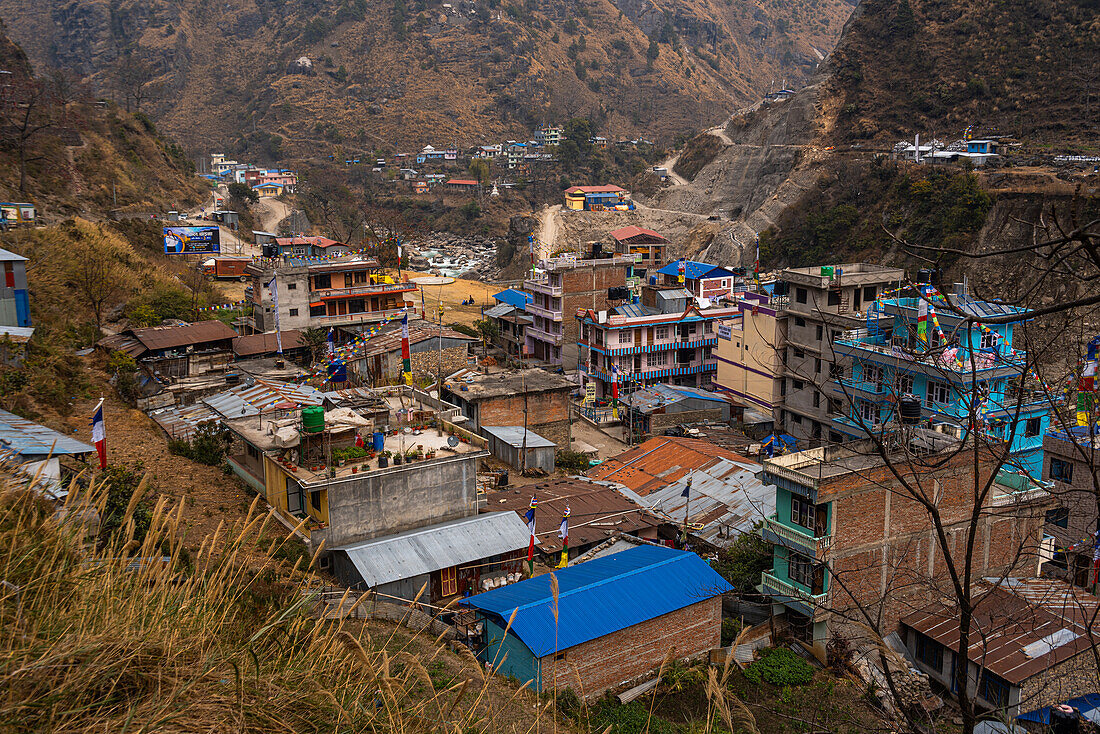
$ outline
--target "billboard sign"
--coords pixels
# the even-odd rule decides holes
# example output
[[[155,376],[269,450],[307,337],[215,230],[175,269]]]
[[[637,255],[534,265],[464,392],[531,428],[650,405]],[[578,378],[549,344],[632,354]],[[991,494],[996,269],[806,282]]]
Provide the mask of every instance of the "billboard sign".
[[[163,228],[165,254],[199,254],[220,253],[220,231],[219,227],[201,226],[193,226],[189,227],[167,227]]]

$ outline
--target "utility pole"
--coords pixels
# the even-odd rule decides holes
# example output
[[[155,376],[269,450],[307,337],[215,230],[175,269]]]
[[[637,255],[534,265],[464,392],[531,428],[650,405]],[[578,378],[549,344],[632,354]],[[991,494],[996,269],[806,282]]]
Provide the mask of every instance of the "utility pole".
[[[682,494],[685,498],[685,511],[681,542],[681,549],[686,548],[686,542],[687,542],[689,518],[690,496],[690,492],[692,481],[691,476],[688,476],[685,488]]]
[[[526,471],[526,456],[527,442],[528,420],[528,396],[525,384],[525,372],[521,370],[521,388],[523,392],[523,398],[524,404],[523,413],[524,419],[521,454],[521,475],[524,475]]]
[[[439,325],[438,344],[438,361],[437,374],[438,378],[437,387],[437,435],[442,437],[442,421],[443,403],[442,399],[443,377],[442,344],[443,317],[444,311],[443,302],[440,300],[438,308]]]

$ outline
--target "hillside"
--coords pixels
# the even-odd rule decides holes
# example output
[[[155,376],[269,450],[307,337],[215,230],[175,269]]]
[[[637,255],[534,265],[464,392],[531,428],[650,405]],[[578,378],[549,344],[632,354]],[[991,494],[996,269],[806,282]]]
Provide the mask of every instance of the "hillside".
[[[220,147],[267,157],[327,155],[339,146],[357,149],[473,144],[497,135],[527,136],[535,124],[586,115],[615,137],[641,135],[668,141],[761,96],[768,89],[802,84],[832,47],[852,7],[844,0],[770,0],[753,4],[714,0],[525,0],[460,0],[448,11],[439,0],[343,1],[230,0],[213,15],[207,0],[117,0],[47,0],[40,3],[0,0],[0,11],[36,65],[69,68],[91,79],[103,93],[112,93],[122,73],[148,62],[147,108],[164,128],[192,151]],[[308,74],[291,73],[291,63],[303,55],[313,62]]]

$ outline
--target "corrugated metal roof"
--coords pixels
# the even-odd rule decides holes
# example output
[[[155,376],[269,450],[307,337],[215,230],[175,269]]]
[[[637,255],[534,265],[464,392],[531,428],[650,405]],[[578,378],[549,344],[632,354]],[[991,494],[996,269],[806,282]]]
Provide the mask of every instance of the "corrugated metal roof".
[[[504,625],[515,614],[510,630],[539,658],[633,626],[732,590],[731,586],[696,554],[648,544],[485,592],[465,599],[460,604],[480,610]],[[558,582],[557,614],[555,619],[551,579],[552,574]]]
[[[136,339],[148,350],[155,350],[186,346],[235,338],[238,334],[223,322],[215,320],[209,320],[176,326],[159,326],[129,330],[125,333]]]
[[[703,262],[684,260],[685,270],[685,279],[694,280],[705,277],[731,277],[736,274],[719,266]],[[680,261],[676,260],[669,263],[659,269],[658,273],[667,275],[678,276]]]
[[[277,403],[291,403],[298,407],[324,404],[324,394],[311,386],[257,378],[252,385],[239,385],[204,399],[200,402],[189,406],[171,408],[149,414],[153,420],[165,430],[168,435],[178,439],[189,439],[199,424],[213,420],[227,420],[258,415],[262,412],[270,412]]]
[[[401,534],[372,539],[363,543],[333,549],[345,552],[369,587],[385,584],[527,548],[530,533],[524,522],[513,512],[499,512],[479,515],[417,529]]]
[[[655,238],[659,240],[661,244],[670,242],[665,237],[652,230],[631,225],[612,231],[609,236],[615,240],[622,241],[642,235],[647,238]]]
[[[233,351],[236,356],[241,357],[253,356],[260,354],[276,353],[278,345],[275,332],[236,337],[233,342]],[[301,346],[301,332],[297,330],[285,330],[280,332],[281,343],[283,349],[295,349]]]
[[[493,427],[483,426],[482,431],[516,448],[522,448],[525,444],[528,449],[537,448],[556,447],[555,443],[529,430],[526,431],[526,440],[524,444],[524,428],[520,426],[497,426]]]
[[[532,302],[533,296],[526,292],[521,290],[510,288],[493,295],[493,298],[499,302],[508,304],[516,308],[522,309],[526,303]]]
[[[557,533],[565,507],[570,506],[570,542],[573,547],[583,546],[606,539],[615,533],[633,534],[659,526],[664,522],[646,512],[640,504],[626,497],[609,484],[581,478],[565,477],[488,493],[485,501],[486,507],[495,510],[508,509],[521,516],[528,512],[531,494],[537,497],[536,521],[538,528],[536,542],[540,550],[546,553],[555,553],[561,550],[562,542]]]
[[[516,307],[506,302],[502,302],[484,311],[483,316],[490,318],[501,318],[509,315],[517,311]]]
[[[727,403],[724,397],[716,393],[712,393],[702,389],[667,385],[663,383],[659,383],[652,386],[638,390],[624,397],[623,402],[642,412],[650,412],[686,399],[695,399],[719,403]]]
[[[20,255],[5,249],[0,249],[0,261],[27,261],[26,257]]]
[[[693,535],[715,546],[727,545],[738,534],[751,531],[754,525],[775,511],[775,492],[757,477],[762,468],[760,464],[703,440],[675,437],[655,437],[632,449],[608,460],[588,472],[590,478],[616,483],[624,495],[671,522],[682,522],[686,508]],[[689,478],[692,484],[688,499],[681,496]]]
[[[27,420],[4,410],[0,410],[0,448],[11,450],[22,456],[62,455],[83,454],[94,452],[94,447],[41,425]]]
[[[976,593],[989,593],[975,611],[970,634],[969,658],[1009,682],[1016,685],[1088,649],[1090,644],[1090,625],[1100,607],[1100,598],[1060,580],[1031,578],[1023,579],[1009,578],[1003,580],[983,579]],[[937,602],[903,618],[901,622],[957,652],[960,639],[958,610]]]
[[[132,357],[136,357],[147,351],[140,341],[124,333],[106,336],[100,340],[97,345],[109,351],[120,351]]]
[[[401,348],[401,330],[398,326],[369,339],[364,347],[359,350],[355,359],[362,359],[375,356],[399,352]],[[409,323],[409,345],[417,344],[430,339],[437,339],[440,335],[440,328],[436,325],[432,325],[419,321]],[[443,339],[457,340],[475,343],[478,339],[449,328],[443,327],[442,332]]]

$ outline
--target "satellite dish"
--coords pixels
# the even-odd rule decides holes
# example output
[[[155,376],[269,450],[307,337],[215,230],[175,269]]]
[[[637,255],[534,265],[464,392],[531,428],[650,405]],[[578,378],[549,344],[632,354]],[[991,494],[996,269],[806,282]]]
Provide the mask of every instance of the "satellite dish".
[[[403,433],[407,435],[412,433],[412,429],[411,428],[407,426],[403,428]]]
[[[452,435],[448,437],[447,442],[448,446],[455,448],[460,443],[460,439],[456,436]]]

